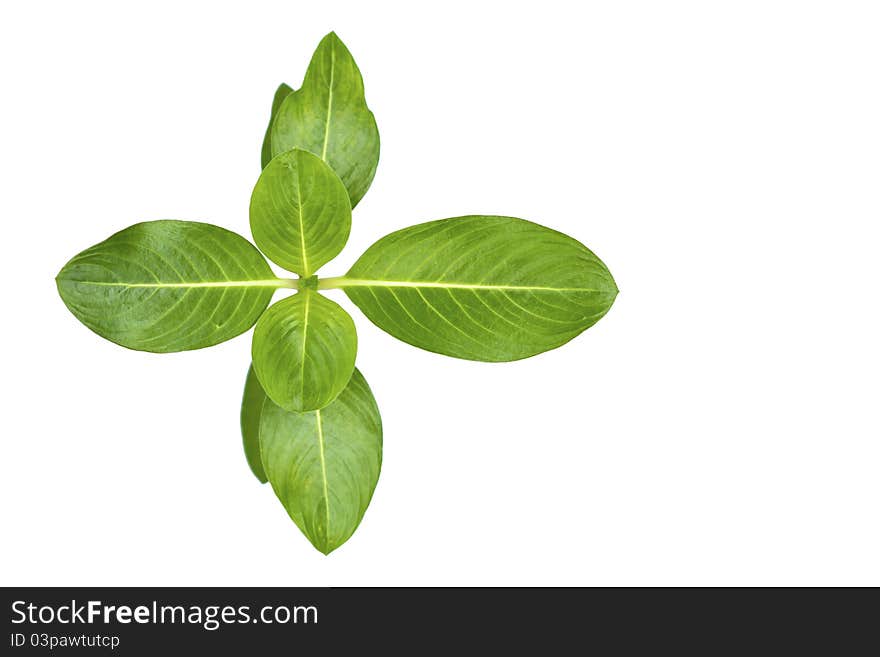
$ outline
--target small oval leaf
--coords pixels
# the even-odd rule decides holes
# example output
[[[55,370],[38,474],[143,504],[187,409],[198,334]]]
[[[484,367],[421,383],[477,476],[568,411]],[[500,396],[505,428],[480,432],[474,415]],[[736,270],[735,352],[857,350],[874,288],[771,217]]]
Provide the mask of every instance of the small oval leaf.
[[[608,269],[587,247],[561,233],[521,219],[495,216],[468,216],[423,223],[392,233],[369,247],[344,278],[323,280],[326,287],[341,287],[373,323],[401,340],[430,351],[461,358],[484,361],[509,361],[524,358],[562,345],[598,321],[610,309],[618,290]]]
[[[334,402],[323,409],[307,413],[291,413],[267,400],[262,415],[260,429],[261,454],[266,473],[275,493],[294,522],[318,550],[327,554],[342,545],[356,530],[369,504],[380,474],[382,455],[382,426],[378,407],[367,383],[359,371],[355,370],[347,386]]]
[[[260,454],[259,435],[260,418],[266,396],[251,365],[248,370],[243,395],[240,417],[243,444],[246,460],[255,477],[262,483],[266,483],[267,478],[263,468]]]
[[[337,304],[308,288],[273,305],[258,321],[254,334],[252,353],[253,365],[260,383],[270,399],[286,410],[301,412],[320,409],[332,402],[346,386],[354,369],[357,346],[357,336],[353,319]]]
[[[275,93],[271,109],[270,119],[265,133],[261,151],[261,168],[265,168],[272,158],[271,141],[271,126],[284,99],[294,91],[289,85],[281,82]]]
[[[235,337],[252,327],[267,306],[274,291],[286,283],[276,278],[258,250],[240,235],[206,223],[164,220],[136,224],[79,254],[67,263],[56,278],[58,290],[65,304],[80,321],[102,337],[132,349],[154,352],[173,352],[207,347]]]
[[[351,225],[351,209],[348,194],[340,179],[327,164],[314,154],[300,149],[292,149],[273,158],[260,175],[252,194],[250,206],[250,225],[257,246],[275,263],[304,277],[309,277],[323,265],[340,253],[348,238]]]
[[[361,74],[350,52],[333,32],[322,39],[313,56],[306,73],[302,87],[285,98],[271,126],[271,149],[273,156],[293,148],[302,148],[319,156],[329,164],[342,180],[349,193],[352,208],[356,206],[371,184],[379,160],[379,134],[373,114],[366,105]]]

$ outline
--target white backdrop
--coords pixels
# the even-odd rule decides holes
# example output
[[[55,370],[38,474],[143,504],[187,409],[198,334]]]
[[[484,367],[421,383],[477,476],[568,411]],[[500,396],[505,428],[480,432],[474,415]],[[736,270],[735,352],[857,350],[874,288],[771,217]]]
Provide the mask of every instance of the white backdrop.
[[[879,10],[872,2],[545,2],[342,3],[264,2],[236,3],[16,3],[0,10],[3,97],[0,124],[4,377],[0,583],[7,585],[401,585],[880,584],[877,259],[880,167]],[[566,232],[593,248],[615,274],[621,293],[607,318],[565,347],[530,360],[496,366],[456,360],[413,349],[374,328],[339,291],[331,294],[356,317],[360,340],[358,363],[377,396],[385,427],[384,468],[373,502],[354,538],[328,558],[313,550],[266,487],[253,480],[241,452],[237,413],[250,350],[250,333],[215,348],[169,356],[124,350],[90,333],[64,308],[52,278],[70,256],[132,223],[159,218],[206,220],[249,236],[247,210],[272,95],[281,80],[298,87],[312,50],[330,29],[337,31],[359,62],[383,143],[375,184],[356,210],[349,246],[322,274],[339,275],[376,238],[412,223],[475,212],[519,216]]]

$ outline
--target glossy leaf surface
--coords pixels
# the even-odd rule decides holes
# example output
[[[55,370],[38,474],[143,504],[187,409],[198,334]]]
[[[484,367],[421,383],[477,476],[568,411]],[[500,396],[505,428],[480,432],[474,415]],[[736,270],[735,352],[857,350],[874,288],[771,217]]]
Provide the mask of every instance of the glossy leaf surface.
[[[309,65],[301,88],[285,98],[271,127],[271,149],[273,156],[293,148],[302,148],[319,156],[329,164],[342,180],[348,191],[352,207],[356,206],[371,184],[379,160],[379,135],[374,117],[366,104],[361,74],[351,54],[335,33],[329,33],[319,44]]]
[[[314,154],[300,149],[294,149],[278,155],[265,167],[253,191],[250,206],[250,225],[257,246],[275,263],[304,277],[310,276],[339,253],[347,241],[351,225],[351,209],[348,194],[340,179],[327,164]]]
[[[267,479],[261,462],[259,439],[259,430],[261,413],[266,396],[257,378],[252,365],[248,370],[244,390],[240,415],[240,419],[244,451],[247,462],[255,477],[262,483],[266,483]]]
[[[341,287],[372,322],[403,341],[434,352],[467,359],[486,361],[508,361],[524,358],[562,345],[599,320],[610,309],[618,290],[606,266],[588,248],[564,234],[521,219],[495,216],[468,216],[429,222],[400,230],[376,242],[361,256],[344,278],[322,280],[321,287]]]
[[[352,319],[339,305],[309,288],[273,305],[259,320],[254,333],[252,359],[257,376],[266,394],[278,405],[287,410],[301,412],[319,409],[329,404],[346,386],[354,369],[357,346],[356,330]]]
[[[378,409],[370,389],[360,372],[355,370],[348,385],[335,401],[322,410],[305,413],[291,413],[268,401],[262,413],[260,434],[262,458],[266,473],[277,496],[294,522],[320,552],[328,554],[348,540],[359,524],[369,504],[379,476],[382,458],[382,426]]]
[[[249,329],[266,308],[274,291],[287,283],[276,278],[259,251],[241,236],[219,227],[203,223],[166,220],[141,223],[131,226],[79,254],[67,263],[56,278],[57,287],[65,304],[80,321],[99,335],[128,348],[154,352],[171,352],[207,347],[234,337]]]

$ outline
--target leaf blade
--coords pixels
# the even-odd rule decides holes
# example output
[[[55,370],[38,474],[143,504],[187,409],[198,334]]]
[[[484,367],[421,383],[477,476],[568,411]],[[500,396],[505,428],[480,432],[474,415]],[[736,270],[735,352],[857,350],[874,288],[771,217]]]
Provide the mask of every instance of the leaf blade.
[[[301,148],[317,155],[326,161],[340,177],[348,190],[352,209],[361,200],[373,180],[379,159],[379,135],[374,116],[366,104],[362,76],[351,54],[335,33],[331,32],[322,39],[312,57],[301,88],[285,98],[271,127],[271,151],[273,156],[293,148]]]
[[[346,386],[353,372],[357,348],[357,335],[353,320],[339,305],[309,289],[300,292],[273,305],[259,320],[255,329],[252,350],[253,365],[259,381],[268,397],[276,404],[289,411],[302,412],[317,410],[326,406],[336,398]]]
[[[86,326],[104,338],[131,349],[163,353],[208,347],[236,336],[251,328],[266,307],[274,291],[286,284],[275,276],[257,249],[240,235],[205,223],[163,220],[135,224],[75,256],[64,266],[55,279],[59,293],[70,311]]]
[[[267,399],[261,419],[260,432],[261,453],[266,473],[276,495],[294,522],[319,551],[327,555],[348,540],[360,523],[373,495],[380,474],[382,457],[382,426],[379,411],[369,386],[359,371],[355,369],[347,386],[334,402],[323,409],[306,413],[288,412]]]
[[[248,370],[243,395],[240,416],[240,421],[244,453],[249,467],[260,483],[267,483],[267,478],[261,460],[259,440],[259,428],[263,405],[267,397],[261,386],[251,365]]]
[[[268,123],[264,137],[261,150],[261,168],[265,168],[272,158],[271,139],[271,132],[272,124],[284,99],[294,91],[290,86],[285,83],[281,83],[274,94],[269,123]]]
[[[255,185],[250,202],[250,225],[257,246],[275,263],[304,277],[309,277],[322,266],[338,255],[347,241],[351,225],[351,209],[348,194],[342,182],[328,165],[312,153],[299,149],[294,149],[278,155],[266,166]]]
[[[342,279],[323,279],[324,287],[340,287],[374,324],[398,338],[414,346],[453,357],[492,362],[519,360],[563,345],[607,314],[618,290],[606,266],[591,251],[572,238],[542,226],[516,218],[491,216],[466,216],[429,222],[394,232],[370,246]]]

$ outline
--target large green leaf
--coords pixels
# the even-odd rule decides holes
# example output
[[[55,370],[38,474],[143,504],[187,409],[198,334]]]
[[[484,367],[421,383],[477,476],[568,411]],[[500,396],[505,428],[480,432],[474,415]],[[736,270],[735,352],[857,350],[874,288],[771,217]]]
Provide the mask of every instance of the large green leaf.
[[[266,308],[274,291],[280,287],[291,286],[293,282],[277,279],[258,250],[240,235],[210,224],[165,220],[136,224],[79,254],[67,263],[56,278],[58,290],[65,304],[78,319],[99,335],[128,348],[154,352],[171,352],[207,347],[234,337],[249,329]]]
[[[266,400],[261,419],[260,439],[263,464],[274,491],[292,519],[317,549],[326,555],[341,545],[354,533],[369,504],[379,476],[382,457],[382,427],[378,408],[369,387],[360,372],[355,370],[348,385],[335,401],[322,410],[306,413],[291,413]]]
[[[334,400],[347,384],[354,369],[357,346],[357,338],[355,326],[351,318],[339,305],[310,289],[304,290],[273,305],[258,321],[253,337],[252,360],[257,376],[266,394],[278,405],[290,411],[303,412],[322,408]]]
[[[284,99],[294,91],[291,87],[282,82],[277,89],[274,96],[271,110],[270,119],[265,133],[261,151],[261,168],[265,168],[272,158],[271,143],[271,126]]]
[[[306,73],[302,87],[285,98],[271,126],[271,149],[273,156],[293,148],[300,148],[311,151],[329,163],[345,184],[353,208],[367,191],[374,176],[379,157],[379,134],[374,117],[366,104],[361,74],[348,49],[333,32],[322,39],[313,56]]]
[[[348,194],[340,179],[328,165],[313,153],[299,149],[294,149],[278,155],[266,166],[254,188],[250,205],[250,224],[256,244],[275,263],[304,277],[309,277],[323,265],[340,253],[348,238],[351,225],[351,209]]]
[[[341,287],[374,324],[404,341],[427,350],[456,357],[484,361],[508,361],[524,358],[562,345],[599,320],[610,309],[618,290],[606,266],[586,247],[566,235],[521,219],[495,216],[468,216],[429,222],[397,231],[376,242],[360,257],[345,277],[325,279],[319,282],[319,288]]]
[[[257,479],[262,483],[266,483],[267,478],[263,468],[260,454],[259,435],[260,420],[263,406],[266,396],[257,378],[253,366],[249,366],[243,396],[240,417],[243,445],[246,459],[251,470]]]

